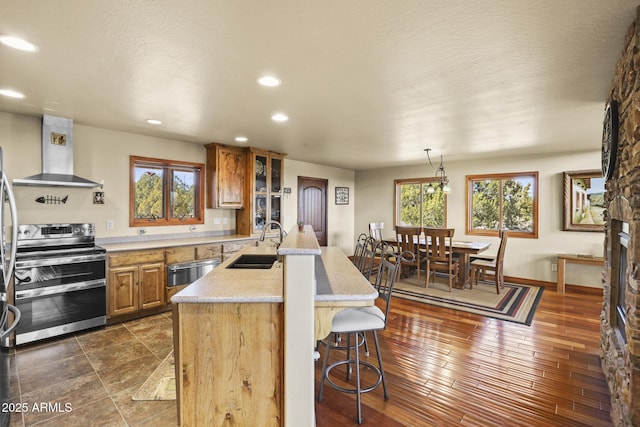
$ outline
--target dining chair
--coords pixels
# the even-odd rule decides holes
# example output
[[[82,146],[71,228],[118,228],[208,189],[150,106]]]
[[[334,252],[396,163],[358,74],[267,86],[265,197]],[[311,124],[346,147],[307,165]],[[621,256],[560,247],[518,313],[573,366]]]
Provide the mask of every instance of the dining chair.
[[[508,237],[508,233],[506,229],[500,229],[500,244],[495,259],[475,259],[470,263],[471,271],[470,288],[472,289],[473,285],[479,283],[480,276],[485,276],[488,271],[493,271],[497,294],[499,294],[504,285],[503,267],[505,250]]]
[[[422,228],[418,227],[396,226],[395,228],[397,243],[397,252],[401,253],[406,252],[413,254],[413,261],[407,261],[403,263],[403,269],[409,269],[409,267],[415,267],[417,271],[417,276],[418,284],[420,284],[420,272],[423,267],[427,266],[428,262],[426,255],[426,251],[420,248],[420,240],[422,236]]]
[[[386,243],[383,235],[384,226],[384,222],[370,222],[369,225],[369,233],[372,238],[378,243]],[[376,258],[380,258],[380,250],[378,249],[376,253]],[[394,251],[396,250],[395,247],[390,248]],[[391,243],[386,242],[387,247]],[[376,264],[377,267],[377,261]]]
[[[427,275],[425,287],[429,285],[431,273],[444,272],[449,276],[449,291],[451,291],[454,280],[458,278],[460,267],[459,259],[453,257],[452,240],[455,230],[450,228],[425,228],[425,237],[427,241],[427,255],[428,261],[426,265],[426,275]]]
[[[373,391],[382,383],[384,399],[389,399],[377,332],[386,328],[391,302],[392,291],[404,258],[387,249],[383,253],[376,274],[375,287],[379,295],[376,305],[365,307],[355,307],[347,308],[337,313],[333,318],[331,330],[327,343],[337,342],[340,335],[348,335],[348,343],[354,343],[343,348],[347,350],[346,358],[328,365],[331,350],[337,349],[332,345],[326,344],[321,377],[317,400],[321,403],[325,383],[342,392],[356,394],[357,416],[357,423],[362,424],[361,394]],[[366,342],[366,333],[371,333],[374,340],[378,366],[360,358],[359,347]],[[347,365],[347,380],[350,382],[352,367],[355,371],[355,384],[349,387],[337,384],[331,377],[331,372],[336,366]],[[372,384],[363,386],[361,382],[361,367],[367,368],[373,371],[376,376],[376,381]],[[409,259],[412,254],[403,254]],[[354,357],[350,356],[353,350]]]

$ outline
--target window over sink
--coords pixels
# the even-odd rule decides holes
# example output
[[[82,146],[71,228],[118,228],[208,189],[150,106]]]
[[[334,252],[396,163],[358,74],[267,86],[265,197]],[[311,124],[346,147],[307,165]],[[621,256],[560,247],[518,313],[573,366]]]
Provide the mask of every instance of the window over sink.
[[[204,164],[134,156],[130,156],[130,226],[160,226],[167,225],[200,224],[204,223]]]

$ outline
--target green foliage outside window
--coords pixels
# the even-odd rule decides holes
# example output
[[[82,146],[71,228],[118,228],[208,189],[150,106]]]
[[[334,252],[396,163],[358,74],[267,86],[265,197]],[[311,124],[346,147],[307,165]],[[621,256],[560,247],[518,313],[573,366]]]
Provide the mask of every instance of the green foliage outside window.
[[[131,169],[132,175],[131,190],[133,194],[133,204],[130,208],[130,225],[162,225],[195,224],[204,222],[203,192],[204,182],[203,178],[204,164],[192,163],[143,158],[131,156]]]
[[[435,186],[435,192],[431,194],[427,192],[429,181],[423,182],[414,182],[400,183],[396,182],[397,194],[399,194],[399,199],[396,204],[397,216],[399,219],[398,225],[405,226],[434,227],[441,227],[445,226],[445,199],[444,194],[438,186]]]
[[[195,198],[194,172],[174,171],[173,176],[172,207],[173,208],[172,217],[177,218],[190,218],[194,216]]]
[[[537,173],[520,175],[508,174],[494,178],[474,177],[470,178],[471,200],[471,220],[472,230],[481,230],[496,231],[501,228],[505,228],[511,231],[520,232],[537,236],[536,201]]]
[[[135,218],[164,218],[163,183],[163,170],[158,168],[142,168],[136,167],[135,171],[135,175],[140,177],[136,179],[135,186]]]

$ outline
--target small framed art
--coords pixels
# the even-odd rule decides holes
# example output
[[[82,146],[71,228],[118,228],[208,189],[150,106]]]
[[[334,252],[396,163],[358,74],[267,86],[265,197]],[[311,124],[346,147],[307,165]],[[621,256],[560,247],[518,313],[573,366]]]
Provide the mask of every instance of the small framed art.
[[[349,187],[335,187],[335,204],[338,205],[348,205],[349,203]]]

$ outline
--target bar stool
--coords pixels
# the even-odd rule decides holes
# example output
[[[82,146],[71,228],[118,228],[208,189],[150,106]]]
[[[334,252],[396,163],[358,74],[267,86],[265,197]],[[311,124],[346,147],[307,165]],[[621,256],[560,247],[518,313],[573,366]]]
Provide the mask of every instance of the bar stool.
[[[327,341],[322,370],[322,376],[317,401],[321,402],[325,382],[335,389],[345,393],[356,394],[357,412],[357,423],[362,424],[361,394],[375,390],[382,383],[385,401],[389,398],[387,390],[378,339],[377,332],[386,328],[390,306],[392,290],[399,273],[402,257],[385,250],[381,257],[376,276],[375,287],[379,294],[379,299],[382,309],[375,305],[370,307],[347,308],[337,313],[333,320],[330,334]],[[367,331],[373,335],[376,350],[378,366],[360,359],[359,348],[365,341]],[[355,367],[355,386],[351,388],[338,385],[330,376],[332,370],[338,366],[347,365],[347,380],[350,380],[351,367]],[[330,365],[328,364],[330,352],[338,348],[329,343],[336,342],[338,335],[348,335],[347,345],[341,348],[348,350],[346,359],[337,361]],[[373,371],[377,379],[373,384],[366,386],[361,385],[361,367],[366,367]],[[354,350],[355,358],[350,357],[352,348]]]

